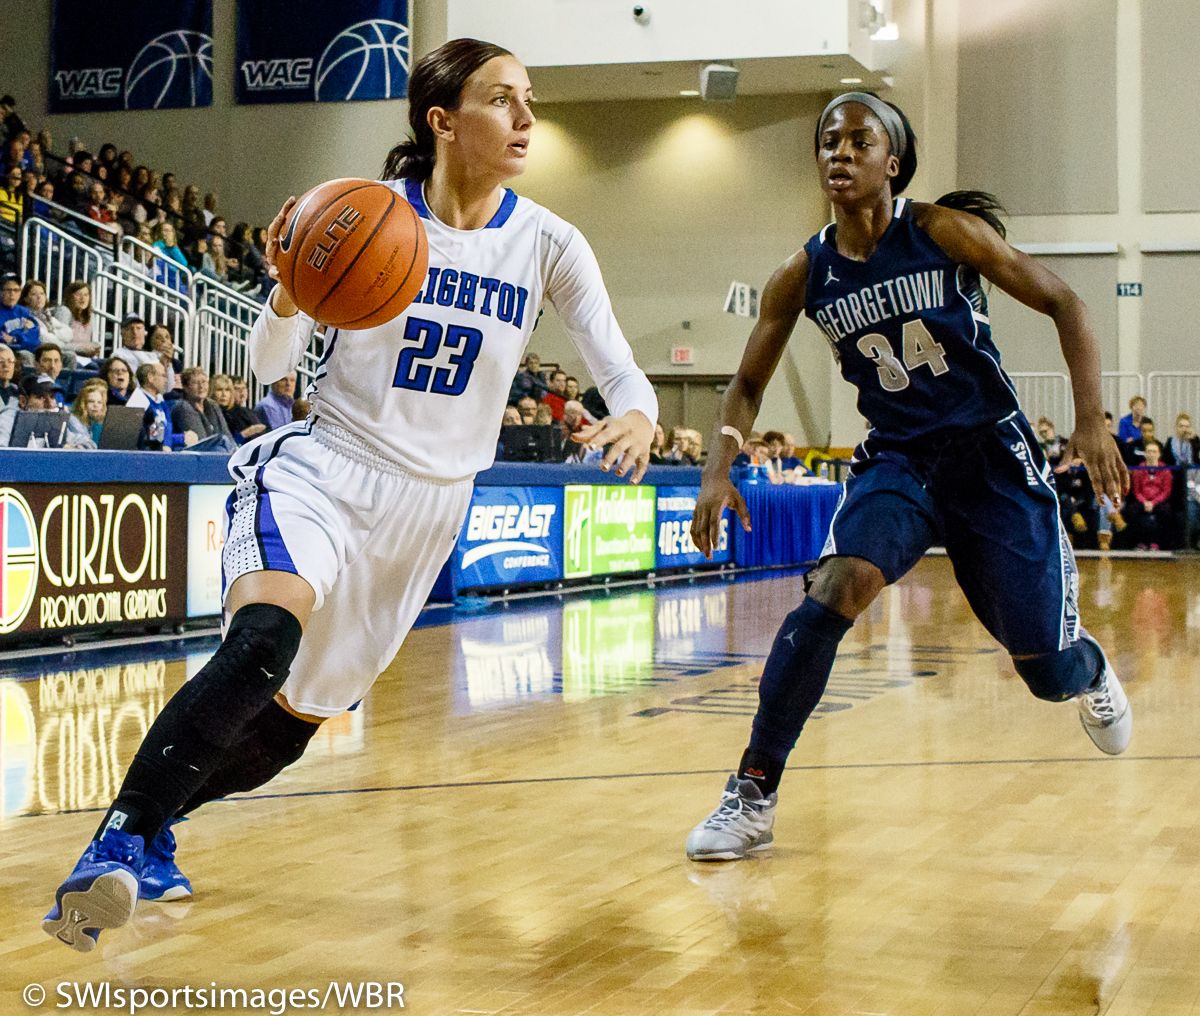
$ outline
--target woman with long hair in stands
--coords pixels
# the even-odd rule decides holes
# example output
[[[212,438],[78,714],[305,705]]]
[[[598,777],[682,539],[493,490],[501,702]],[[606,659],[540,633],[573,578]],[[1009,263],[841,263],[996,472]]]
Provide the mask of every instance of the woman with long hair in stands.
[[[657,400],[619,327],[592,250],[578,229],[504,185],[523,171],[534,121],[531,84],[524,66],[507,50],[475,39],[451,40],[416,63],[409,80],[410,137],[392,149],[384,167],[385,184],[421,218],[429,244],[429,280],[440,279],[437,299],[419,299],[392,321],[366,330],[329,329],[319,370],[309,391],[312,414],[243,445],[229,462],[235,484],[223,554],[225,637],[215,656],[165,704],[136,754],[119,792],[42,924],[47,933],[83,952],[93,949],[100,930],[127,923],[138,897],[164,899],[191,893],[176,862],[171,822],[216,798],[260,786],[301,756],[320,723],[359,702],[398,651],[459,535],[477,472],[493,463],[508,389],[544,301],[552,302],[612,413],[607,419],[574,435],[575,441],[608,447],[602,467],[637,481],[646,471]],[[250,365],[266,385],[293,373],[316,328],[282,283],[275,286],[248,339]],[[446,350],[445,368],[408,370],[415,334]],[[296,204],[289,199],[269,227],[268,263],[292,235],[281,233]]]
[[[137,389],[137,385],[128,365],[122,358],[112,356],[102,362],[98,375],[107,385],[107,405],[124,405]]]
[[[1084,730],[1101,751],[1117,755],[1129,744],[1133,720],[1127,698],[1102,649],[1079,623],[1074,557],[1058,518],[1058,500],[1051,471],[999,360],[988,317],[984,279],[1053,320],[1074,387],[1076,428],[1063,459],[1085,463],[1095,489],[1119,502],[1130,481],[1103,419],[1098,346],[1083,302],[1050,270],[1007,244],[996,199],[981,192],[953,192],[932,205],[902,197],[917,168],[916,137],[900,109],[870,93],[851,92],[832,100],[818,119],[813,146],[820,185],[834,207],[835,219],[783,263],[769,280],[738,372],[727,391],[713,438],[692,527],[693,541],[709,556],[719,534],[722,510],[731,505],[749,528],[747,507],[729,478],[730,465],[755,421],[766,386],[802,311],[822,328],[844,377],[858,389],[858,409],[872,427],[857,451],[818,566],[806,576],[807,597],[784,620],[765,665],[748,745],[715,810],[689,833],[685,851],[693,860],[733,860],[771,847],[778,786],[789,755],[825,688],[840,640],[882,589],[905,574],[935,542],[944,544],[966,599],[983,624],[1010,654],[1015,669],[1036,697],[1055,703],[1075,699]]]
[[[69,327],[71,334],[69,346],[78,356],[94,357],[99,354],[101,348],[97,338],[97,320],[92,308],[90,284],[85,280],[74,280],[68,284],[63,292],[62,303],[49,311],[56,321]]]

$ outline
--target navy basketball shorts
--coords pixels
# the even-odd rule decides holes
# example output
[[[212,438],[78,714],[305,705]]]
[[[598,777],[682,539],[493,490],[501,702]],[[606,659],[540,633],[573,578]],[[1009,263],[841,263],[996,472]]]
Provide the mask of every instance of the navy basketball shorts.
[[[991,428],[920,448],[887,448],[871,437],[859,448],[820,557],[847,556],[862,558],[878,567],[890,585],[912,568],[930,546],[944,543],[958,582],[971,607],[986,629],[1014,656],[1035,655],[1066,649],[1079,638],[1078,579],[1073,552],[1061,523],[1052,472],[1025,417],[1020,412]]]
[[[230,459],[230,472],[236,484],[226,506],[227,531],[222,556],[223,592],[243,574],[267,570],[288,571],[306,580],[316,593],[315,606],[282,692],[293,709],[315,716],[335,716],[358,702],[393,659],[415,621],[459,535],[473,489],[471,478],[448,482],[414,475],[383,457],[354,435],[324,422],[301,421],[271,432],[244,446]]]

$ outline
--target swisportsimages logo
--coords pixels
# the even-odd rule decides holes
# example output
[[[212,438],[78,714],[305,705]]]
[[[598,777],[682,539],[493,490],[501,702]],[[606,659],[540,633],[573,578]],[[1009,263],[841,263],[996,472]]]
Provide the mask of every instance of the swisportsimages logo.
[[[0,635],[14,631],[21,625],[33,604],[39,575],[39,548],[36,522],[29,505],[21,494],[10,488],[0,488]]]

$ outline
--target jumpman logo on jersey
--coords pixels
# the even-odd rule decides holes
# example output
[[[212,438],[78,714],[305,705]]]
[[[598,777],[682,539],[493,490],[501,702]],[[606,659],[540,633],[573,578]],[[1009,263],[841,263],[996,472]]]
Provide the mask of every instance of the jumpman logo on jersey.
[[[828,273],[825,281],[825,285],[828,285],[832,281],[836,281],[840,282],[841,280],[833,274],[831,266],[827,269]]]
[[[787,633],[781,637],[789,642],[793,649],[795,648],[794,639],[797,632],[794,630]]]

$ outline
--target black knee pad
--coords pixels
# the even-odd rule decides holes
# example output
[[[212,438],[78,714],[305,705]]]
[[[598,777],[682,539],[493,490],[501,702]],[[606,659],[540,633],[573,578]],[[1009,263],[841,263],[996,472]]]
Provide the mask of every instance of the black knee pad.
[[[195,730],[205,741],[222,748],[232,747],[245,736],[246,727],[273,699],[285,682],[299,647],[302,631],[300,623],[292,613],[278,606],[258,603],[243,607],[233,616],[222,644],[212,658],[180,692],[187,700],[188,714]]]
[[[1013,660],[1014,667],[1035,696],[1046,701],[1059,702],[1065,701],[1078,695],[1093,683],[1103,667],[1103,660],[1095,646],[1084,638],[1067,649],[1026,658]]]
[[[251,791],[267,783],[288,766],[299,760],[311,739],[319,729],[319,725],[295,716],[272,700],[253,722],[251,735],[234,748],[222,774],[229,783],[225,793]]]

